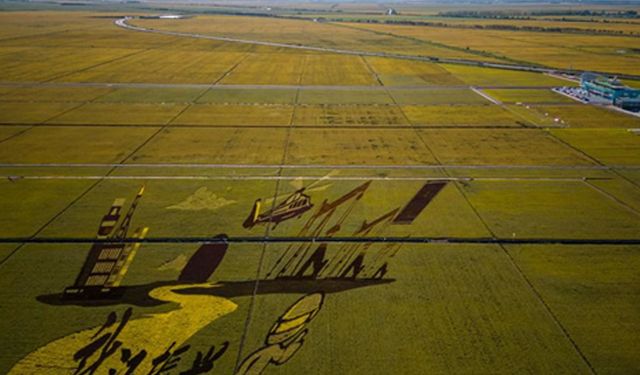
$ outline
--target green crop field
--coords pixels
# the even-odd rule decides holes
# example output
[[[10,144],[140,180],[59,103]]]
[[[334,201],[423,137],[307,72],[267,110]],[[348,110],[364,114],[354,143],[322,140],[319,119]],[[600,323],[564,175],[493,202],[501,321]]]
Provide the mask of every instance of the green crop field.
[[[65,2],[57,1],[0,1],[0,374],[402,374],[636,374],[640,367],[640,116],[599,99],[584,104],[551,89],[578,85],[580,71],[598,71],[634,88],[640,80],[638,5],[630,3],[437,3],[222,2]],[[384,15],[390,6],[398,15]]]

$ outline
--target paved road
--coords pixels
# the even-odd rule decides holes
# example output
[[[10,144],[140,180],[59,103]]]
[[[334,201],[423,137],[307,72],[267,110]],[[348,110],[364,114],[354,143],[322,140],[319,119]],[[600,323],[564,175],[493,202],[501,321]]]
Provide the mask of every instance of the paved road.
[[[122,168],[207,168],[234,169],[275,169],[279,168],[288,169],[380,169],[436,170],[442,168],[451,169],[465,169],[478,170],[505,169],[528,170],[600,170],[623,169],[640,169],[640,165],[514,165],[449,165],[427,164],[401,165],[390,165],[374,164],[370,165],[354,164],[347,164],[343,165],[337,164],[247,164],[201,163],[119,163],[0,163],[0,168],[55,168],[59,167],[70,168],[111,168],[115,167]]]
[[[322,52],[341,54],[364,56],[383,57],[412,60],[467,65],[512,70],[535,72],[551,74],[580,74],[584,71],[547,68],[512,64],[508,64],[485,62],[481,62],[474,60],[443,58],[432,56],[422,56],[377,52],[350,50],[302,45],[253,40],[189,33],[158,30],[145,28],[132,25],[126,22],[133,17],[126,17],[113,22],[118,26],[130,30],[174,36],[213,40],[236,43],[267,46],[282,48],[306,50]],[[615,75],[620,78],[633,79],[640,79],[640,75],[634,75],[610,72],[605,72],[591,71],[591,72],[609,75]]]
[[[558,86],[504,86],[500,85],[482,86],[457,85],[443,86],[382,86],[358,85],[354,86],[340,85],[274,85],[244,84],[214,84],[166,83],[136,83],[102,82],[22,82],[0,81],[0,87],[67,87],[72,88],[89,87],[112,88],[129,88],[152,89],[174,88],[213,89],[235,89],[244,90],[249,89],[254,90],[258,89],[265,90],[336,90],[340,91],[367,90],[378,90],[382,91],[389,90],[444,90],[493,89],[536,90],[548,90]]]

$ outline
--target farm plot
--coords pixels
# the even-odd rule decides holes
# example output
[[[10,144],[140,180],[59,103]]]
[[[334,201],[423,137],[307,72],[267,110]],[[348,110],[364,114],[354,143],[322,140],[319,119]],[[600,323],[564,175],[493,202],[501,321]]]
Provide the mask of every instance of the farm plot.
[[[252,232],[243,227],[243,222],[249,215],[254,202],[257,198],[270,199],[275,195],[275,181],[270,179],[241,180],[147,180],[142,176],[138,179],[116,180],[104,180],[92,189],[43,230],[39,236],[43,238],[90,238],[94,236],[100,220],[115,198],[122,197],[131,200],[143,185],[146,188],[137,208],[132,226],[143,225],[149,227],[148,238],[182,238],[214,236],[221,233],[231,236],[245,236]],[[252,234],[262,236],[265,226],[257,226]]]
[[[78,102],[91,101],[110,93],[114,89],[95,87],[64,87],[40,86],[38,87],[29,87],[7,88],[7,95],[0,98],[0,101],[19,102]]]
[[[179,125],[236,125],[240,127],[245,126],[275,125],[286,126],[290,124],[293,111],[293,106],[287,105],[248,105],[244,104],[240,105],[232,104],[225,105],[207,104],[198,104],[191,106],[173,121],[172,124]]]
[[[300,105],[296,107],[293,120],[294,125],[302,125],[319,126],[323,125],[332,126],[344,126],[369,125],[373,126],[378,125],[409,125],[402,112],[398,107],[390,105]]]
[[[436,86],[464,85],[465,83],[454,76],[446,70],[440,65],[427,62],[420,62],[405,60],[375,57],[365,57],[366,61],[375,72],[380,81],[386,86],[411,86],[415,85]]]
[[[343,105],[354,104],[368,105],[385,104],[393,104],[393,100],[389,95],[386,90],[372,89],[356,89],[334,90],[302,89],[299,91],[297,103],[302,104],[339,104]]]
[[[155,132],[157,128],[148,127],[144,128],[106,127],[57,126],[55,127],[37,127],[3,142],[0,148],[0,162],[5,163],[117,163],[124,159]]]
[[[532,117],[544,118],[547,122],[551,121],[557,125],[579,128],[629,128],[640,127],[640,118],[627,115],[615,111],[588,105],[557,106],[541,105],[532,105],[525,107],[521,107],[520,111],[524,111],[532,113]]]
[[[81,103],[61,102],[57,103],[53,102],[0,102],[0,123],[10,124],[14,123],[19,124],[38,124],[53,118],[83,104]]]
[[[364,132],[360,129],[310,129],[294,128],[291,133],[286,164],[318,164],[339,165],[360,164],[372,166],[376,165],[417,164],[435,164],[436,160],[416,136],[415,131],[406,129],[370,129]]]
[[[423,106],[401,106],[402,110],[412,124],[423,126],[440,126],[444,127],[479,126],[512,127],[520,127],[528,124],[500,106],[492,105],[425,105]]]
[[[550,86],[555,87],[572,85],[570,82],[538,73],[513,71],[497,69],[473,67],[462,65],[456,65],[442,64],[441,66],[454,76],[467,84],[477,86]]]
[[[303,72],[306,56],[305,54],[283,53],[258,53],[250,54],[223,77],[219,83],[224,84],[281,85],[295,85],[300,83],[301,77]]]
[[[324,302],[314,319],[309,323],[304,345],[282,371],[287,374],[306,373],[322,368],[334,372],[354,371],[360,373],[456,373],[481,372],[487,373],[538,372],[589,372],[588,368],[568,340],[501,249],[487,245],[404,245],[388,263],[388,272],[385,278],[368,282],[332,282],[320,279],[313,287],[305,288],[303,281],[292,280],[288,286],[291,293],[277,294],[270,292],[279,283],[269,273],[286,250],[285,246],[269,244],[267,251],[252,317],[242,358],[246,358],[263,345],[265,335],[287,308],[309,293],[324,292]],[[340,244],[328,244],[327,257],[340,251]],[[367,254],[375,253],[380,249],[374,245],[366,250]],[[469,340],[469,332],[473,332],[474,340]]]
[[[577,104],[577,102],[565,96],[556,93],[549,89],[523,89],[525,90],[517,89],[486,89],[482,91],[496,99],[504,103],[573,103]]]
[[[210,295],[206,292],[197,294],[184,294],[179,290],[187,288],[177,282],[185,263],[197,252],[199,244],[144,244],[131,264],[124,280],[129,292],[120,299],[107,304],[88,304],[76,301],[69,303],[60,301],[63,290],[72,285],[85,260],[90,245],[36,244],[25,245],[3,265],[2,285],[12,285],[12,288],[1,288],[0,297],[17,312],[0,322],[0,339],[14,343],[3,352],[0,371],[7,372],[21,359],[28,359],[13,371],[22,372],[34,370],[28,365],[41,359],[32,353],[41,347],[55,359],[48,362],[67,367],[78,366],[68,354],[69,348],[81,347],[90,336],[71,336],[74,332],[102,326],[111,313],[121,318],[129,308],[131,315],[126,327],[118,337],[126,347],[136,351],[145,350],[151,358],[161,356],[174,341],[179,346],[190,345],[191,350],[183,354],[181,366],[194,360],[198,351],[206,353],[213,344],[219,350],[225,340],[230,342],[229,347],[216,363],[216,368],[225,372],[232,372],[250,303],[250,294],[238,293],[238,286],[246,285],[252,291],[263,245],[246,244],[240,248],[233,248],[216,271],[216,284],[227,284],[226,297]],[[147,357],[138,368],[149,372],[152,367],[151,360]],[[112,362],[108,359],[103,366],[118,366],[119,358]],[[153,342],[138,339],[148,335],[155,337]],[[173,304],[178,304],[182,307],[176,310]],[[43,313],[49,319],[41,319]],[[13,340],[18,335],[21,340]],[[68,345],[59,345],[61,341]]]
[[[57,81],[72,82],[118,82],[149,83],[213,83],[220,79],[231,69],[247,55],[242,52],[225,52],[173,49],[169,47],[149,50],[139,50],[129,56],[66,76]]]
[[[423,200],[421,193],[426,185],[439,177],[445,177],[438,171],[430,171],[403,178],[392,173],[391,180],[380,180],[371,175],[339,168],[322,170],[315,169],[313,177],[308,176],[308,168],[287,168],[282,175],[288,178],[278,185],[278,200],[284,199],[301,187],[308,187],[306,193],[310,195],[312,203],[318,203],[311,210],[311,215],[319,211],[321,202],[336,202],[356,189],[363,189],[363,195],[356,201],[349,201],[339,206],[335,215],[344,218],[335,236],[346,237],[463,237],[488,237],[489,233],[462,195],[454,182],[446,183],[431,199]],[[285,221],[270,230],[272,236],[298,236],[310,217],[306,215],[296,220]],[[406,207],[412,207],[407,213],[405,220],[394,222],[387,216],[390,212],[398,213]],[[369,223],[376,222],[381,217],[381,224],[377,225],[368,233],[359,233],[364,219]],[[257,235],[263,226],[256,226],[251,233]]]
[[[640,328],[640,321],[637,311],[638,293],[637,288],[640,259],[638,246],[593,246],[529,245],[527,246],[509,246],[508,250],[515,261],[578,346],[598,373],[616,373],[639,370],[640,362],[634,349],[640,345],[640,338],[635,334]]]
[[[291,89],[261,89],[257,88],[253,89],[223,88],[216,86],[209,90],[197,100],[197,103],[233,104],[294,104],[297,90]]]
[[[303,72],[300,83],[303,85],[379,85],[374,76],[362,58],[358,56],[327,54],[308,54],[305,58],[305,63]]]
[[[150,103],[101,103],[95,102],[85,104],[61,115],[47,122],[49,123],[62,124],[76,124],[80,125],[87,124],[110,125],[163,125],[169,122],[186,108],[188,104]]]
[[[578,166],[594,165],[589,159],[554,139],[543,131],[535,129],[420,129],[418,132],[443,165],[525,165],[548,166],[557,165]]]
[[[411,105],[427,105],[450,104],[464,104],[468,105],[475,104],[486,104],[489,102],[484,98],[470,90],[464,89],[443,89],[423,90],[389,90],[390,94],[398,104]]]
[[[640,137],[624,129],[552,129],[551,133],[564,141],[577,148],[604,164],[611,165],[640,165]]]
[[[580,181],[571,182],[545,181],[475,181],[464,186],[465,193],[482,218],[498,237],[509,238],[635,238],[640,228],[640,215],[629,210],[622,204],[611,199],[599,191]]]
[[[0,220],[0,237],[27,237],[33,235],[53,218],[59,212],[67,207],[78,196],[94,182],[87,180],[21,180],[13,181],[6,178],[0,180],[0,194],[3,198],[0,202],[0,209],[4,210]]]
[[[75,48],[58,47],[54,48],[31,48],[6,54],[0,54],[0,67],[4,81],[20,82],[25,81],[42,81],[63,78],[67,80],[69,75],[77,71],[84,70],[116,60],[124,58],[133,52],[129,49],[105,48]],[[22,44],[30,41],[21,40]]]
[[[180,163],[184,164],[195,163],[258,164],[277,164],[281,162],[285,138],[286,129],[257,129],[235,128],[231,129],[197,128],[169,128],[162,131],[131,157],[130,162],[137,163]]]
[[[204,88],[187,88],[165,87],[156,89],[140,88],[128,88],[118,88],[96,100],[98,102],[129,103],[188,103],[192,102],[203,94],[208,89]]]

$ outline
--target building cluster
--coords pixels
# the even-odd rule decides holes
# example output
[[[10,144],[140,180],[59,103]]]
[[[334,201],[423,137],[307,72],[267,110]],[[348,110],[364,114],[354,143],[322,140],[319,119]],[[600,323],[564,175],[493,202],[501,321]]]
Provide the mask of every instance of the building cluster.
[[[580,80],[582,89],[593,95],[610,100],[613,105],[626,110],[636,112],[640,111],[640,90],[628,87],[615,78],[612,79],[591,73],[583,73]]]

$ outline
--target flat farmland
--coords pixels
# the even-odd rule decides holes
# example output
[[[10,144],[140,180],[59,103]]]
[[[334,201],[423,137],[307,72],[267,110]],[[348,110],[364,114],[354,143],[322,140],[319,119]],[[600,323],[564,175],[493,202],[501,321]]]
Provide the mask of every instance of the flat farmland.
[[[296,107],[293,119],[293,124],[303,126],[368,126],[385,125],[389,126],[398,125],[407,125],[409,124],[401,109],[396,106],[390,105],[301,105]]]
[[[577,129],[554,129],[550,132],[564,141],[581,150],[604,164],[611,165],[637,165],[640,161],[640,137],[625,129],[586,129],[578,131]]]
[[[430,126],[457,127],[472,126],[519,127],[529,123],[502,107],[493,105],[434,105],[414,106],[406,105],[401,108],[411,123],[415,125]]]
[[[163,125],[169,122],[185,109],[187,105],[183,104],[137,103],[86,103],[75,108],[69,111],[59,115],[52,119],[48,120],[49,123],[70,124],[122,124]]]
[[[362,130],[350,129],[308,129],[296,128],[291,131],[286,162],[290,164],[314,164],[343,165],[356,164],[373,166],[377,165],[416,164],[435,164],[436,160],[430,152],[418,138],[414,130],[404,129],[369,129],[363,137]]]
[[[579,17],[580,22],[531,15],[526,12],[576,12],[596,5],[468,5],[392,4],[401,15],[383,16],[386,5],[357,3],[201,4],[152,4],[131,2],[78,5],[10,2],[1,5],[0,28],[0,338],[0,373],[152,373],[162,361],[176,373],[213,372],[227,374],[391,374],[636,373],[640,368],[637,347],[640,243],[640,119],[603,106],[581,104],[554,93],[550,88],[577,85],[559,76],[472,64],[489,63],[550,66],[636,74],[635,36],[465,28],[471,25],[577,25],[629,32],[635,19],[619,16],[633,6],[601,5],[604,16]],[[531,19],[445,18],[438,13],[477,8]],[[450,28],[382,23],[431,19],[453,23]],[[142,32],[113,22],[128,15],[127,24],[154,29]],[[116,339],[112,354],[99,340],[106,335]],[[239,12],[269,12],[276,17],[226,15]],[[190,14],[184,19],[154,18],[167,13]]]
[[[245,105],[232,104],[226,105],[204,104],[197,104],[189,107],[176,118],[172,123],[176,125],[200,125],[204,126],[219,125],[235,125],[239,126],[264,125],[276,125],[285,126],[290,124],[294,109],[289,105]]]
[[[565,96],[556,93],[549,89],[526,90],[510,89],[486,89],[488,90],[483,90],[483,92],[500,101],[506,103],[575,103],[579,103]]]
[[[535,165],[540,166],[555,165],[586,166],[594,164],[588,158],[563,144],[541,130],[529,129],[421,129],[417,131],[442,164],[479,165]]]
[[[465,194],[494,234],[504,238],[546,238],[562,236],[573,238],[634,238],[640,229],[637,211],[630,210],[622,203],[616,201],[585,183],[580,181],[570,182],[536,181],[528,182],[484,181],[465,185]],[[514,205],[518,207],[518,211],[510,210]]]
[[[4,163],[116,163],[124,159],[155,132],[158,128],[131,128],[60,126],[58,127],[36,127],[2,142],[0,149],[0,159]]]
[[[634,285],[638,282],[638,263],[637,248],[630,246],[563,246],[509,246],[508,251],[554,313],[559,318],[598,373],[618,373],[640,369],[640,364],[633,348],[638,346],[638,337],[634,333],[640,325],[636,311],[639,296]]]
[[[548,122],[552,122],[558,125],[575,128],[634,128],[640,126],[640,118],[623,114],[610,109],[587,105],[574,105],[568,106],[546,105],[532,105],[518,110],[533,116],[542,119],[542,123]]]
[[[135,163],[220,163],[257,164],[277,164],[281,162],[284,142],[286,133],[284,129],[245,129],[241,128],[223,129],[171,128],[163,130],[141,148],[129,160]]]

